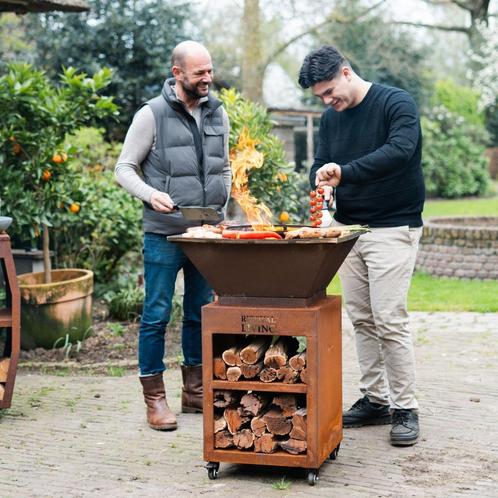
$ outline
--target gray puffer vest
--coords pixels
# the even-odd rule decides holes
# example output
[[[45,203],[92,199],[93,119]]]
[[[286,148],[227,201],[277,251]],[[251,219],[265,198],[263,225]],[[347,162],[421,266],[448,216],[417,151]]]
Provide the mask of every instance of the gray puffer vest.
[[[150,186],[160,191],[168,193],[175,204],[181,206],[196,206],[213,207],[221,213],[228,196],[222,174],[224,166],[224,137],[223,114],[220,101],[210,96],[208,101],[202,104],[201,116],[202,130],[198,130],[194,117],[187,112],[182,102],[178,100],[171,86],[176,81],[172,78],[165,81],[162,94],[145,103],[150,106],[154,116],[156,129],[156,149],[151,150],[142,164],[143,179]],[[153,210],[149,203],[144,203],[143,223],[145,232],[149,232],[169,235],[183,233],[188,226],[200,225],[185,220],[180,212],[162,213]]]

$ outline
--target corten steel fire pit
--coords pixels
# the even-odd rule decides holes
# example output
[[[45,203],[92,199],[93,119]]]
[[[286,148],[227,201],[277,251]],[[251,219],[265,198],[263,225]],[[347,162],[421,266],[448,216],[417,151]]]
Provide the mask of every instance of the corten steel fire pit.
[[[221,304],[248,304],[258,298],[257,302],[269,304],[277,299],[281,305],[288,303],[302,306],[310,303],[318,297],[324,296],[326,288],[336,273],[359,236],[364,232],[359,231],[337,238],[320,239],[262,240],[247,240],[188,238],[180,236],[169,236],[168,240],[179,244],[185,253],[213,288]]]
[[[342,439],[342,389],[341,296],[325,296],[326,287],[363,231],[334,239],[272,240],[245,240],[187,238],[172,235],[167,239],[180,245],[186,254],[215,290],[219,300],[202,308],[203,400],[204,457],[209,478],[216,479],[221,462],[304,468],[307,472],[308,483],[313,486],[318,480],[319,468],[327,458],[336,459]],[[268,342],[294,341],[293,337],[299,337],[306,347],[305,376],[302,371],[289,382],[285,378],[269,381],[263,377],[263,371],[257,376],[244,375],[235,379],[230,375],[225,355],[234,344],[258,341]],[[266,422],[261,435],[253,426],[254,418],[264,419],[268,406],[274,415],[276,400],[283,397],[295,401],[296,410],[291,416],[285,415],[281,421],[288,432],[282,433]],[[266,398],[269,405],[238,427],[230,418],[240,413],[240,404],[245,397]],[[227,409],[219,405],[220,398],[229,399]],[[283,368],[291,368],[290,353]],[[270,448],[262,443],[264,437],[272,443]],[[261,368],[266,364],[261,355],[258,361]],[[226,376],[219,374],[220,361],[222,370],[226,368]],[[226,429],[220,430],[220,422],[226,422]],[[292,432],[299,428],[299,437]],[[299,412],[300,426],[296,426]]]

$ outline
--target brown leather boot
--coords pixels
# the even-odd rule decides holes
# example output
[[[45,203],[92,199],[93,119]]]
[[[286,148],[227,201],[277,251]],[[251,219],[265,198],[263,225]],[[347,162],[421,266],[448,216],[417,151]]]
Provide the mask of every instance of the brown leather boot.
[[[177,429],[177,423],[176,418],[170,409],[167,403],[165,389],[163,379],[163,374],[161,373],[155,375],[139,377],[143,388],[144,400],[147,407],[147,420],[148,424],[152,429],[159,430],[173,430]]]
[[[183,381],[182,396],[182,413],[202,413],[203,409],[203,396],[202,373],[202,365],[190,366],[182,365],[181,368]]]

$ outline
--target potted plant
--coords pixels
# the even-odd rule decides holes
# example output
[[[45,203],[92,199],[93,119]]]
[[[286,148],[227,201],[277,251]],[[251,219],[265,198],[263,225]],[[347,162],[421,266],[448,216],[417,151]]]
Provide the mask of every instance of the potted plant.
[[[106,68],[90,77],[71,68],[64,69],[60,77],[60,85],[54,85],[44,73],[25,63],[10,63],[0,77],[0,112],[2,116],[0,127],[0,187],[5,213],[15,218],[15,236],[19,240],[42,241],[44,272],[23,274],[18,277],[22,304],[22,347],[52,347],[59,337],[69,336],[73,340],[81,340],[91,327],[91,298],[93,290],[93,274],[91,270],[77,269],[52,270],[50,258],[50,229],[66,218],[60,214],[65,211],[72,214],[76,224],[83,211],[84,199],[78,199],[78,172],[69,168],[72,151],[70,146],[63,147],[65,136],[90,123],[95,119],[117,113],[117,109],[111,98],[99,95],[100,91],[110,83],[112,73]]]

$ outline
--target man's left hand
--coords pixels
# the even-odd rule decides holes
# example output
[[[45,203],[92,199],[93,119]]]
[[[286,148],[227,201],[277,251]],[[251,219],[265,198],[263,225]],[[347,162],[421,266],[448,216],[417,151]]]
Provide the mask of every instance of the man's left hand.
[[[321,167],[317,170],[315,182],[317,186],[322,186],[327,185],[332,187],[336,187],[340,183],[341,177],[341,168],[338,164],[334,163],[326,163]]]

